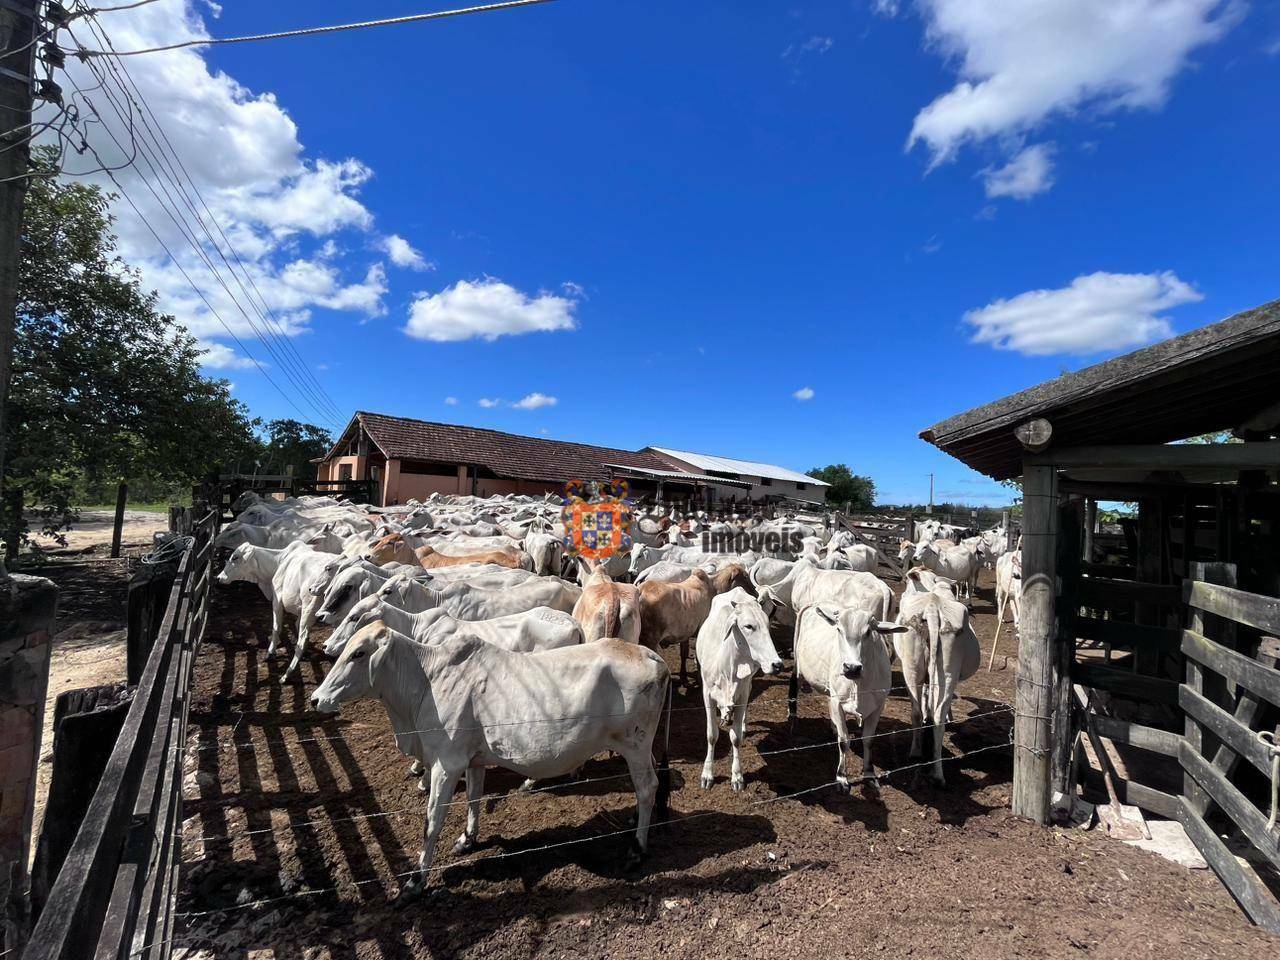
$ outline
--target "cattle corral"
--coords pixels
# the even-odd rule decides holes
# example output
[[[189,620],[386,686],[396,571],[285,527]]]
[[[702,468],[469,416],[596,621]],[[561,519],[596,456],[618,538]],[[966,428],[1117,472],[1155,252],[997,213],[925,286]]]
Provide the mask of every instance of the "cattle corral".
[[[596,759],[574,783],[515,794],[520,778],[493,773],[477,851],[463,856],[438,855],[432,895],[403,909],[388,904],[420,847],[425,803],[391,737],[384,711],[372,701],[352,704],[336,719],[309,711],[307,697],[328,663],[312,645],[297,681],[279,684],[285,660],[264,657],[269,607],[249,584],[216,591],[192,693],[177,949],[199,956],[397,957],[502,955],[701,956],[734,949],[750,955],[880,954],[981,957],[1102,955],[1203,956],[1212,952],[1268,949],[1269,937],[1248,927],[1217,881],[1088,833],[1041,829],[1009,816],[1012,670],[982,671],[963,687],[947,739],[947,786],[935,787],[910,768],[844,797],[828,786],[831,729],[822,703],[805,696],[793,739],[786,716],[786,680],[757,678],[749,713],[744,792],[730,791],[722,744],[714,789],[701,790],[697,777],[705,744],[698,691],[675,690],[669,751],[674,772],[671,822],[654,827],[649,858],[633,873],[620,867],[634,796],[620,761]],[[909,765],[906,700],[892,695],[875,749],[882,770]],[[985,650],[995,628],[986,578],[973,614]],[[450,810],[444,837],[461,833],[463,806]]]

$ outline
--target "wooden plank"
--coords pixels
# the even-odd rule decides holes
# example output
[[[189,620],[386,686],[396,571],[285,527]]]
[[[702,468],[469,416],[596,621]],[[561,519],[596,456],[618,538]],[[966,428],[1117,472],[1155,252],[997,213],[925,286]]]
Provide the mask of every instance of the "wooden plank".
[[[1270,753],[1253,731],[1231,714],[1185,685],[1179,692],[1180,707],[1197,722],[1210,729],[1230,752],[1249,761],[1266,777],[1270,777]],[[1225,777],[1227,772],[1218,768]]]
[[[1222,697],[1225,693],[1225,685],[1221,677],[1213,674],[1206,676],[1203,668],[1194,658],[1186,657],[1184,661],[1185,686],[1180,690],[1180,699],[1184,691],[1189,690],[1194,696],[1210,702],[1215,697]],[[1194,563],[1191,569],[1191,575],[1194,580],[1223,585],[1234,585],[1236,581],[1236,568],[1231,563]],[[1184,738],[1196,752],[1201,754],[1216,750],[1220,743],[1189,715],[1184,717]],[[1183,772],[1183,795],[1189,807],[1202,817],[1206,813],[1210,804],[1210,798],[1193,777]],[[1212,629],[1221,635],[1225,632],[1222,620],[1209,618],[1203,610],[1189,607],[1188,626],[1202,636]]]
[[[1024,462],[1031,465],[1064,467],[1126,470],[1137,469],[1168,470],[1189,467],[1220,467],[1230,469],[1280,469],[1280,442],[1266,442],[1226,444],[1166,444],[1063,447],[1028,456]]]
[[[1023,479],[1024,510],[1023,521],[1023,587],[1019,636],[1018,672],[1015,693],[1015,743],[1012,812],[1042,825],[1048,822],[1050,811],[1050,753],[1052,745],[1053,673],[1053,645],[1056,638],[1056,542],[1058,523],[1056,472],[1052,467],[1027,465]]]
[[[1262,596],[1232,587],[1217,585],[1189,579],[1183,586],[1183,598],[1187,604],[1224,618],[1273,634],[1280,633],[1280,599]]]
[[[1179,734],[1099,714],[1095,714],[1093,719],[1099,734],[1116,742],[1140,748],[1173,758],[1178,756],[1179,745],[1183,739]]]
[[[1181,645],[1181,632],[1175,629],[1079,616],[1075,621],[1074,635],[1080,639],[1109,644],[1116,647],[1153,650],[1161,652],[1178,653]]]
[[[1276,868],[1280,870],[1280,848],[1267,826],[1267,819],[1255,805],[1188,744],[1184,742],[1179,750],[1179,759],[1183,769],[1191,774],[1212,799],[1245,835],[1257,850],[1271,862]]]
[[[1211,669],[1271,703],[1280,705],[1280,671],[1265,666],[1246,656],[1212,641],[1191,629],[1182,630],[1182,652],[1200,664]]]
[[[1113,780],[1118,800],[1123,804],[1134,805],[1157,815],[1171,819],[1176,819],[1181,806],[1180,798],[1135,781],[1120,779]]]
[[[1197,812],[1184,802],[1180,806],[1177,818],[1200,853],[1252,921],[1268,931],[1280,934],[1280,905],[1250,867],[1240,862]]]
[[[154,731],[159,702],[173,649],[169,644],[156,643],[153,648],[123,726],[82,825],[53,887],[41,918],[32,932],[24,957],[30,960],[51,960],[83,952],[95,942],[114,877],[127,819],[135,801],[142,768]],[[178,610],[178,597],[173,594],[160,631],[166,637],[172,630]],[[179,577],[185,575],[191,551],[186,552],[180,564]]]
[[[1133,580],[1091,576],[1081,578],[1078,590],[1081,606],[1113,609],[1137,602],[1174,605],[1182,602],[1181,590],[1177,585],[1145,583]]]
[[[1130,698],[1177,706],[1179,683],[1162,679],[1077,661],[1073,668],[1073,679],[1084,686],[1092,687]]]

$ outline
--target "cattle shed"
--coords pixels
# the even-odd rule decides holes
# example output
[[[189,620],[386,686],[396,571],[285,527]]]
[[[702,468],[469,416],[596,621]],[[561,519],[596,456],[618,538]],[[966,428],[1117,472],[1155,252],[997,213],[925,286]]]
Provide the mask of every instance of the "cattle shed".
[[[1015,724],[1014,812],[1043,823],[1070,815],[1081,786],[1178,822],[1253,920],[1280,931],[1280,909],[1274,897],[1280,850],[1271,799],[1275,734],[1280,734],[1280,671],[1276,671],[1280,612],[1280,301],[1274,301],[1198,330],[1073,373],[950,418],[922,432],[921,437],[989,477],[1022,480],[1022,595]],[[1118,530],[1098,525],[1098,503],[1123,503]],[[1238,841],[1249,857],[1238,859],[1221,837]],[[1202,442],[1204,435],[1224,433],[1228,442]]]
[[[827,483],[771,464],[692,455],[651,446],[635,451],[361,411],[356,413],[328,453],[317,461],[318,481],[372,480],[383,506],[425,499],[436,493],[487,496],[498,494],[562,494],[567,481],[606,482],[625,480],[633,496],[646,499],[714,504],[766,502],[783,499],[822,503]]]

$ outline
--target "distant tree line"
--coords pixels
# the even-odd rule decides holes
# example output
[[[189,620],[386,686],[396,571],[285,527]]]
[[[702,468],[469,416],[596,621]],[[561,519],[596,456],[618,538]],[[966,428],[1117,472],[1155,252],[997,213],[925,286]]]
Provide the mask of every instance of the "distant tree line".
[[[108,208],[112,197],[93,185],[33,175],[27,196],[21,239],[12,377],[3,441],[6,445],[0,525],[9,557],[35,530],[56,538],[77,519],[77,505],[115,501],[117,484],[128,482],[134,500],[164,499],[180,494],[229,462],[292,464],[299,476],[312,476],[309,460],[328,451],[329,435],[323,428],[286,419],[262,425],[230,392],[229,382],[204,376],[198,341],[173,317],[158,310],[156,293],[144,290],[139,273],[120,258]],[[36,161],[49,167],[50,155],[37,152]]]
[[[854,474],[846,464],[840,463],[809,470],[808,475],[831,485],[826,488],[826,501],[828,505],[844,508],[847,503],[851,511],[865,511],[870,509],[875,500],[875,484],[871,478]]]

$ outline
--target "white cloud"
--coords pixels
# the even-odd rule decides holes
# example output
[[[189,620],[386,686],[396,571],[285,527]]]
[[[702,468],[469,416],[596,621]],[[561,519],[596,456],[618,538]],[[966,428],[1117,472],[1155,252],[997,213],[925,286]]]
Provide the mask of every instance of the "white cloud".
[[[161,308],[179,318],[220,360],[231,349],[213,338],[228,338],[227,326],[262,360],[268,356],[253,327],[263,325],[254,303],[275,315],[281,332],[290,337],[307,330],[316,308],[375,316],[384,312],[385,273],[381,263],[346,263],[344,249],[368,249],[367,243],[341,245],[335,237],[371,230],[374,218],[358,196],[373,172],[356,158],[307,157],[294,122],[270,92],[255,92],[207,64],[200,50],[186,49],[128,59],[128,72],[156,119],[143,110],[149,124],[159,123],[182,165],[162,155],[148,136],[131,137],[129,116],[118,117],[87,64],[68,58],[66,93],[85,117],[91,114],[84,97],[95,103],[99,116],[80,126],[88,142],[108,165],[124,166],[134,140],[147,149],[115,174],[138,212],[122,199],[111,204],[122,257],[141,270],[144,284],[159,291]],[[208,35],[204,17],[217,15],[217,4],[166,3],[115,12],[107,26],[116,49],[137,49]],[[99,164],[92,154],[67,154],[67,171],[85,173]],[[166,211],[166,205],[190,222],[194,245]],[[99,172],[88,179],[116,193],[111,181]],[[205,234],[187,202],[209,223],[210,235]],[[235,255],[228,251],[217,222],[229,239]],[[97,39],[85,33],[86,45],[97,46]],[[158,242],[145,224],[150,223],[159,235]],[[219,247],[236,269],[225,265]]]
[[[198,346],[203,351],[200,357],[200,362],[203,367],[211,369],[234,369],[257,368],[258,364],[248,357],[238,354],[230,347],[224,344],[212,341],[203,341]],[[264,368],[268,364],[263,363]]]
[[[398,267],[420,271],[433,269],[434,265],[426,260],[409,242],[399,235],[391,234],[381,239],[380,248],[385,251],[393,264]]]
[[[813,35],[804,41],[797,43],[788,44],[781,54],[782,60],[790,64],[794,78],[800,76],[803,62],[811,56],[820,56],[828,52],[834,46],[834,40],[830,37]]]
[[[476,338],[492,341],[501,336],[576,329],[574,313],[578,303],[575,299],[544,292],[532,297],[499,280],[489,278],[475,281],[461,281],[437,294],[420,293],[411,306],[408,323],[403,329],[410,337],[437,342],[463,341]]]
[[[1173,81],[1195,49],[1218,39],[1236,22],[1244,9],[1239,0],[1022,0],[997,4],[984,0],[919,0],[928,44],[958,66],[959,82],[916,114],[907,146],[927,145],[934,165],[952,159],[964,144],[1025,134],[1052,117],[1088,109],[1100,113],[1161,107]]]
[[[873,0],[872,7],[874,12],[878,15],[889,18],[896,17],[900,10],[900,0]]]
[[[482,408],[489,409],[497,407],[501,404],[500,398],[482,398],[477,401]]]
[[[1001,299],[964,314],[964,321],[975,328],[973,341],[1031,356],[1058,354],[1083,355],[1138,346],[1173,335],[1173,328],[1159,312],[1203,299],[1203,295],[1170,271],[1148,274],[1117,274],[1101,272],[1079,276],[1066,288],[1029,291],[1009,299]]]
[[[455,406],[458,404],[458,399],[453,396],[446,396],[443,401],[446,405]]]
[[[986,196],[990,198],[1008,197],[1020,200],[1026,200],[1049,189],[1053,183],[1053,156],[1056,146],[1050,142],[1025,147],[1004,165],[997,168],[988,168],[982,171]]]
[[[558,403],[558,399],[553,396],[548,396],[539,392],[535,392],[527,395],[519,401],[512,403],[513,408],[528,410],[532,410],[550,406],[554,406]]]
[[[815,392],[811,387],[805,386],[793,392],[792,396],[799,401],[807,401],[811,399],[815,396]]]

